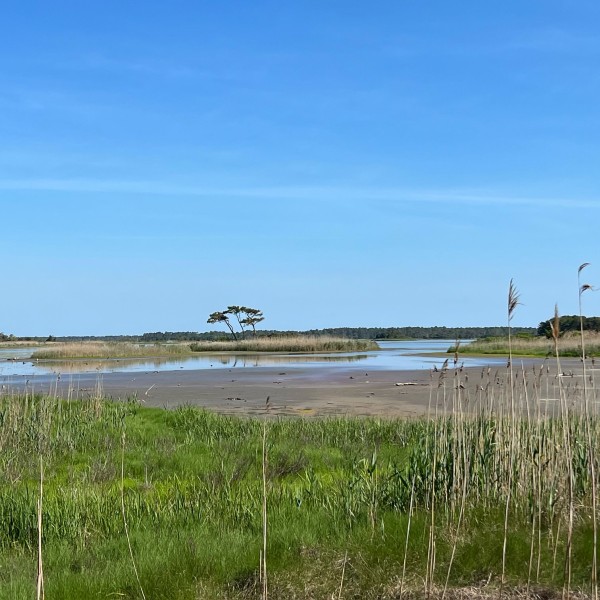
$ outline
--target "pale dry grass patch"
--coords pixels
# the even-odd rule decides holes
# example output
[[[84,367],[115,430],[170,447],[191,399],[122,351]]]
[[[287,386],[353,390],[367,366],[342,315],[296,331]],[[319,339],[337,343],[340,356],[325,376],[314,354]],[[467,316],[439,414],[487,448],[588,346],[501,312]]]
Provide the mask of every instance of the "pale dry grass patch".
[[[44,346],[46,342],[35,340],[28,341],[26,340],[7,340],[3,341],[0,341],[0,349],[9,348],[31,347]]]
[[[153,356],[160,357],[192,353],[188,344],[184,343],[162,344],[138,344],[126,342],[107,342],[87,341],[85,342],[69,342],[65,343],[57,342],[49,346],[36,350],[31,357],[37,359],[105,358],[132,358]]]
[[[201,352],[224,352],[228,351],[249,352],[343,352],[376,350],[380,348],[374,341],[340,338],[325,336],[299,336],[263,337],[243,340],[217,341],[202,341],[191,344],[192,351]]]

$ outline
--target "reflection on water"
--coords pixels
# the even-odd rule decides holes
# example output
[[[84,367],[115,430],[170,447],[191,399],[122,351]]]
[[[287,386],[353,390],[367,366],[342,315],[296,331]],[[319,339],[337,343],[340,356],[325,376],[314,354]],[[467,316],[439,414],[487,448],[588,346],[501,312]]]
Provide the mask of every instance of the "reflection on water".
[[[347,355],[285,355],[267,356],[258,354],[254,355],[204,355],[197,357],[160,358],[156,357],[142,359],[93,359],[62,361],[39,361],[34,368],[39,373],[52,373],[73,374],[87,372],[142,372],[184,369],[189,370],[208,368],[222,368],[253,367],[296,364],[331,363],[339,362],[350,363],[367,359],[367,354]]]
[[[7,346],[5,347],[0,347],[0,360],[22,359],[31,357],[32,353],[39,348],[31,347],[13,347]]]
[[[415,341],[379,341],[380,350],[357,353],[274,354],[263,353],[249,354],[200,354],[195,356],[171,358],[113,359],[109,360],[87,359],[64,361],[34,361],[28,360],[33,349],[8,349],[8,354],[0,355],[0,378],[55,374],[81,374],[88,373],[139,372],[235,368],[254,368],[276,366],[283,368],[306,367],[315,368],[352,366],[360,364],[369,369],[429,369],[442,364],[446,357],[435,353],[444,353],[456,341],[444,340],[419,340]],[[503,363],[506,359],[490,358],[464,358],[464,366],[478,366]]]

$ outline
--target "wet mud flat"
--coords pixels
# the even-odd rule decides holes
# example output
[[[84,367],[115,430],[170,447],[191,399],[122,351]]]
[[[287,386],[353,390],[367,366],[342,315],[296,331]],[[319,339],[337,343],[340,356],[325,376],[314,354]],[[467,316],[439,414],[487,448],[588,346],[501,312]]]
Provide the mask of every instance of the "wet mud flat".
[[[65,398],[84,398],[96,395],[122,400],[136,397],[144,406],[171,408],[186,405],[192,405],[227,414],[254,415],[325,416],[329,415],[368,416],[417,416],[426,414],[431,405],[438,405],[443,411],[457,388],[466,405],[481,400],[483,393],[489,394],[507,378],[507,367],[468,367],[459,371],[451,368],[443,375],[438,371],[421,369],[413,370],[366,369],[357,367],[333,367],[329,369],[304,367],[260,367],[248,369],[207,369],[94,374],[89,373],[61,376],[14,377],[2,382],[3,393],[16,393],[24,391],[55,394]],[[544,363],[548,380],[556,382],[558,373],[551,363],[530,358],[525,366],[514,366],[515,377],[522,377],[522,368],[528,371],[527,377],[533,379],[533,369],[540,371]],[[563,386],[575,388],[582,385],[580,361],[563,361]],[[552,390],[544,400],[552,410],[557,401],[557,394]]]

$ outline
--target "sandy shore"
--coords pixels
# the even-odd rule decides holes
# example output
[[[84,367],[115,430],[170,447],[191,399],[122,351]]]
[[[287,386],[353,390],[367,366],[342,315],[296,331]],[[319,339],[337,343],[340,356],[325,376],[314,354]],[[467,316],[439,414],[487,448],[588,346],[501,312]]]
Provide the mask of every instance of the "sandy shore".
[[[136,396],[146,406],[172,408],[189,404],[228,414],[264,415],[266,400],[269,396],[270,414],[303,416],[318,415],[362,415],[417,416],[426,412],[431,395],[437,394],[439,374],[424,370],[391,370],[377,369],[370,372],[357,367],[307,368],[294,368],[260,367],[256,368],[210,369],[131,373],[86,374],[64,377],[57,383],[56,378],[39,377],[34,380],[13,380],[10,388],[16,391],[26,386],[40,392],[57,391],[61,396],[84,397],[94,394],[99,384],[104,395],[118,400]],[[464,369],[460,376],[464,395],[475,397],[487,368],[473,367]],[[578,361],[563,362],[563,370],[578,370]],[[454,384],[451,370],[443,383],[451,391]],[[541,364],[541,360],[528,359],[526,366]],[[493,369],[503,376],[507,369]]]

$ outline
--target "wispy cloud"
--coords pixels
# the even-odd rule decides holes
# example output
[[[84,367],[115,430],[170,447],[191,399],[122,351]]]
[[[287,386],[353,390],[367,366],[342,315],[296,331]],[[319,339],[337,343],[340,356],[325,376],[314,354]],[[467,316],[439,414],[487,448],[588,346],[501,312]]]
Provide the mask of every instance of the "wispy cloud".
[[[401,203],[416,203],[511,206],[519,206],[600,209],[600,198],[572,198],[501,193],[490,189],[426,189],[395,187],[304,186],[300,185],[232,187],[216,187],[197,185],[183,185],[160,181],[136,180],[51,179],[2,179],[0,183],[0,191],[24,191],[94,193],[114,193],[136,195],[211,198],[219,197],[263,199],[267,200],[330,201],[375,201]]]

